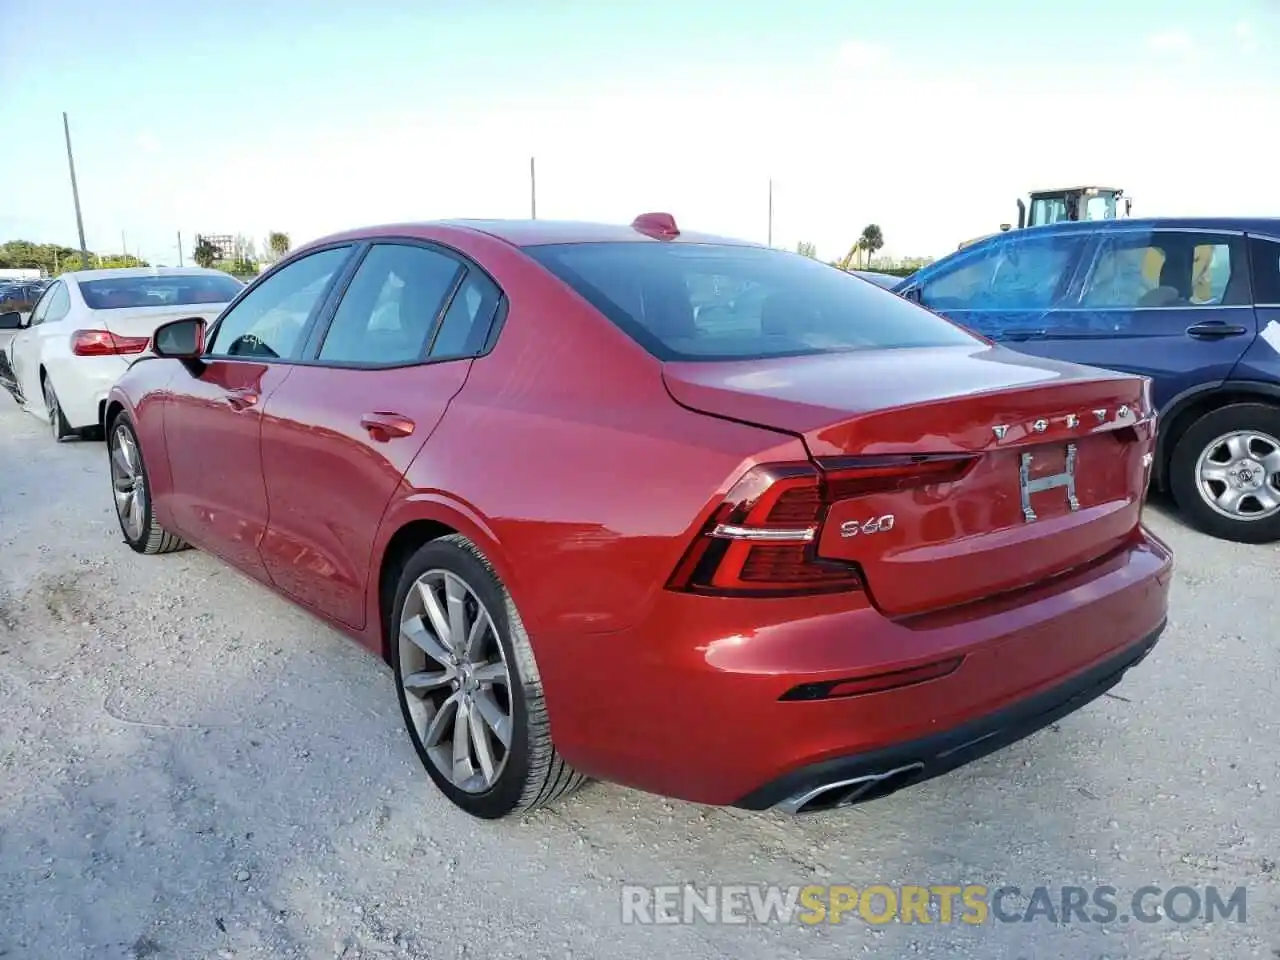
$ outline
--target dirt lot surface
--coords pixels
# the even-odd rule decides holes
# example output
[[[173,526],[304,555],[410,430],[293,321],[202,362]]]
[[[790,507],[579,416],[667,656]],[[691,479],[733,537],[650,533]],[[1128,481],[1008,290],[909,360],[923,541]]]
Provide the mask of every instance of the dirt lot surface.
[[[952,775],[855,809],[797,819],[693,806],[600,784],[525,820],[484,824],[455,811],[436,793],[403,734],[388,669],[345,639],[204,553],[138,557],[119,541],[100,443],[52,444],[40,424],[0,397],[0,955],[6,960],[96,958],[691,958],[1009,957],[1280,958],[1280,606],[1276,601],[1280,550],[1216,542],[1186,530],[1167,510],[1152,509],[1149,523],[1177,549],[1179,567],[1170,628],[1153,656],[1108,696],[1042,733]],[[1246,921],[1134,923],[869,924],[854,916],[837,925],[622,925],[622,883],[969,884],[1116,887],[1121,908],[1142,885],[1247,887]]]

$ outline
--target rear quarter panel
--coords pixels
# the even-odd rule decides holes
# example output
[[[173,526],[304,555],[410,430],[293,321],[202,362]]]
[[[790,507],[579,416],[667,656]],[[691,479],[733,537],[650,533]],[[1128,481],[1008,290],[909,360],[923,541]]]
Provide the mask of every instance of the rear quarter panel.
[[[467,382],[407,473],[402,491],[385,518],[376,556],[407,518],[438,519],[474,538],[496,566],[532,634],[542,640],[564,633],[608,633],[634,624],[655,592],[663,588],[693,535],[737,476],[757,460],[804,460],[807,456],[798,438],[696,414],[676,405],[662,384],[661,365],[542,268],[513,247],[482,235],[470,252],[486,265],[510,297],[508,317],[493,352],[474,361]]]

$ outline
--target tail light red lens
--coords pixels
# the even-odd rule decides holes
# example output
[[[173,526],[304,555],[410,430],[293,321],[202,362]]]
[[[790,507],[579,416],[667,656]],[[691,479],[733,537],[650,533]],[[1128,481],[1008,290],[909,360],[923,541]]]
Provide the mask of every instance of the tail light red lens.
[[[105,330],[77,330],[71,336],[71,349],[75,356],[95,356],[140,354],[146,350],[150,342],[150,337],[127,337],[119,336]]]
[[[839,592],[862,589],[861,572],[855,564],[818,558],[816,547],[830,503],[873,493],[893,492],[959,479],[975,460],[967,455],[851,458],[821,463],[768,464],[753,468],[733,486],[679,564],[667,586],[672,590],[722,596],[781,596]]]

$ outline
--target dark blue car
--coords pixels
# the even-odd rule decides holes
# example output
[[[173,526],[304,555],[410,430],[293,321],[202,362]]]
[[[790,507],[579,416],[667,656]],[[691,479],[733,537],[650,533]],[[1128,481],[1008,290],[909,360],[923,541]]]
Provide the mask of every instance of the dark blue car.
[[[1161,418],[1153,481],[1170,492],[1189,522],[1210,535],[1246,543],[1280,540],[1280,219],[1216,219],[1121,220],[1067,223],[1006,232],[981,241],[920,270],[893,289],[989,339],[1026,353],[1150,376]]]

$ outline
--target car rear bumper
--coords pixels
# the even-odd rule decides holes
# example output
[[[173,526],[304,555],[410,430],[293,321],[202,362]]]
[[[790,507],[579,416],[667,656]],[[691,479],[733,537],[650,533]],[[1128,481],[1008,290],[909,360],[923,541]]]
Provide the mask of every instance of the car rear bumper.
[[[1037,585],[953,609],[898,619],[886,618],[862,595],[793,599],[729,600],[660,592],[644,622],[617,633],[537,638],[537,653],[556,743],[566,760],[588,775],[691,801],[759,808],[786,802],[823,783],[895,771],[894,776],[864,791],[863,800],[944,772],[1011,742],[1092,700],[1151,648],[1166,621],[1172,554],[1158,539],[1140,527],[1122,547],[1084,567]],[[930,668],[945,668],[930,678],[856,695],[826,696],[830,684]]]
[[[981,718],[928,737],[879,750],[818,763],[792,771],[739,799],[734,805],[757,811],[775,807],[790,814],[850,805],[886,796],[903,788],[943,774],[994,752],[1034,733],[1101,696],[1119,682],[1127,670],[1141,662],[1155,646],[1166,625],[1162,623],[1150,636],[1059,685]]]
[[[59,403],[70,427],[74,429],[83,429],[101,426],[101,409],[113,385],[129,366],[130,358],[113,356],[76,357],[54,368],[51,374]]]

